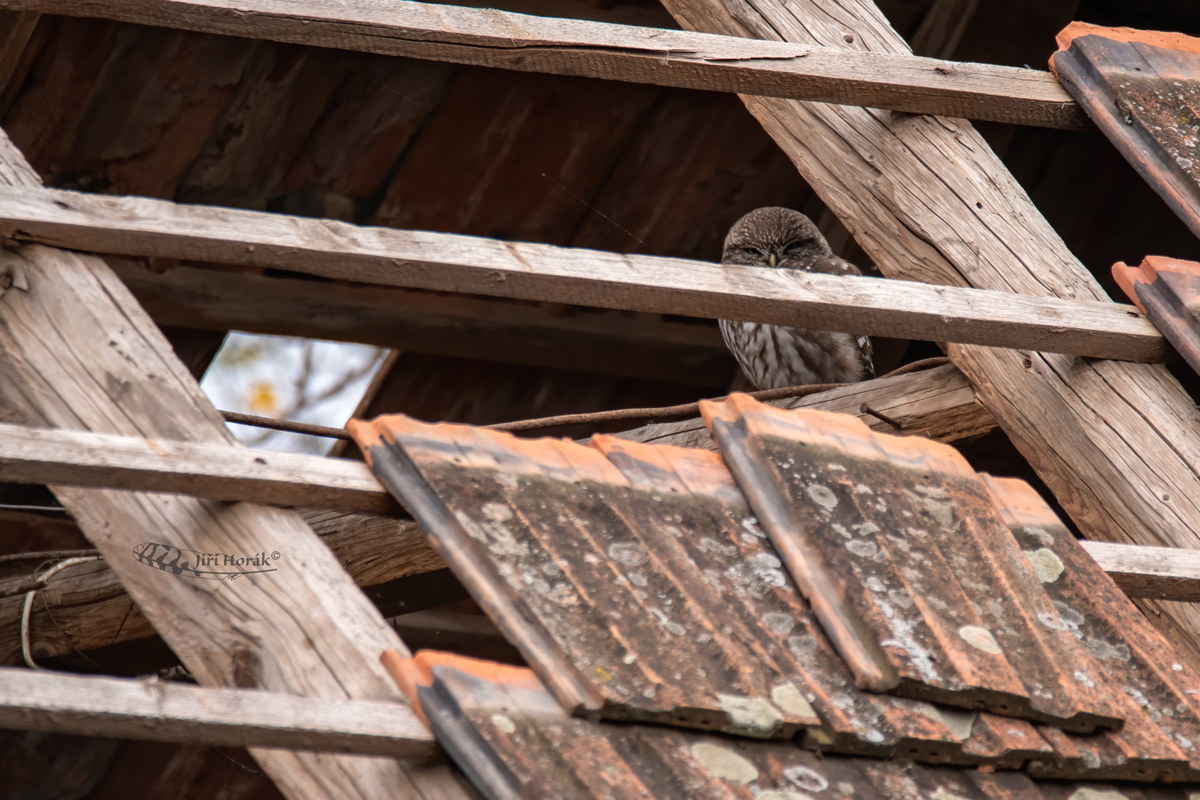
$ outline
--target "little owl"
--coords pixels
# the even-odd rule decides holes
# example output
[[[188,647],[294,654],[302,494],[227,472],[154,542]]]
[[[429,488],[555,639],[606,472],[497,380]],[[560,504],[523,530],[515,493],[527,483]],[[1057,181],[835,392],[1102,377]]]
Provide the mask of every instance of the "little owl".
[[[797,385],[858,382],[874,376],[871,341],[867,336],[721,319],[719,325],[726,343],[751,382],[759,389],[783,388]],[[766,207],[750,212],[735,223],[725,239],[722,263],[842,275],[862,275],[858,268],[833,254],[828,244],[812,221],[802,213],[779,207]]]

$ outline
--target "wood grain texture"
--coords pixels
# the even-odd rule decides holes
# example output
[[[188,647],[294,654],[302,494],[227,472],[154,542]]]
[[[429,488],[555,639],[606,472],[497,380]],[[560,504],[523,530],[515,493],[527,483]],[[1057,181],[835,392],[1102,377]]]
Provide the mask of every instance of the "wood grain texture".
[[[997,425],[990,413],[975,401],[974,389],[964,375],[954,366],[947,365],[918,373],[871,380],[800,398],[770,401],[766,404],[785,409],[808,408],[852,414],[878,432],[922,436],[949,443],[971,440],[994,430]],[[716,446],[703,420],[698,417],[693,419],[653,424],[613,434],[615,437],[639,442],[715,450]],[[901,425],[900,429],[862,410],[864,404]]]
[[[229,502],[251,502],[266,505],[319,508],[403,517],[403,511],[362,462],[298,454],[255,451],[235,445],[186,442],[29,427],[0,423],[0,481],[124,489],[192,495]]]
[[[1200,551],[1168,547],[1153,547],[1083,540],[1081,545],[1129,597],[1188,602],[1200,602]]]
[[[149,620],[202,685],[255,687],[303,696],[397,702],[401,699],[378,664],[378,652],[404,646],[321,541],[294,512],[242,503],[232,504],[163,494],[53,486],[55,492]],[[102,260],[45,247],[31,246],[4,254],[6,270],[20,270],[24,287],[0,297],[0,399],[6,419],[40,426],[218,444],[234,443],[220,418],[152,322]],[[439,786],[446,777],[397,760],[255,748],[255,756],[288,797],[352,796],[381,797],[415,791],[425,774]],[[280,550],[294,567],[233,582],[191,582],[135,561],[131,550],[147,540],[182,548],[239,553]],[[6,137],[0,138],[0,175],[17,175],[27,183],[37,178]]]
[[[566,369],[586,368],[588,372],[727,388],[736,368],[715,326],[590,309],[558,313],[542,304],[440,294],[392,287],[271,277],[249,272],[178,266],[156,274],[127,260],[112,258],[109,264],[157,323],[223,332],[230,330],[369,344],[416,353]]]
[[[949,286],[927,286],[917,282],[773,270],[658,257],[626,255],[428,232],[359,227],[337,222],[200,206],[186,206],[145,198],[122,198],[60,191],[0,190],[0,235],[62,247],[121,255],[158,256],[277,267],[335,278],[380,284],[705,317],[788,324],[803,320],[805,327],[904,338],[968,343],[1144,361],[1161,359],[1166,346],[1161,334],[1132,306],[1048,296],[1025,296]]]
[[[896,109],[912,113],[934,114],[1075,129],[1086,124],[1082,114],[1048,72],[988,65],[899,58],[889,53],[843,52],[779,42],[733,42],[721,36],[521,15],[499,11],[417,3],[383,4],[362,0],[339,3],[336,11],[312,2],[304,5],[275,0],[6,0],[0,8],[112,19],[140,24],[524,71],[559,74]]]
[[[157,680],[137,680],[43,672],[7,667],[0,669],[0,693],[5,699],[0,708],[0,725],[9,728],[116,738],[245,747],[285,747],[291,749],[426,758],[439,752],[435,740],[410,708],[392,703],[322,699],[240,689],[205,688]]]
[[[435,577],[447,568],[444,561],[430,547],[414,521],[312,509],[302,509],[297,512],[322,539],[357,585],[380,606],[406,611],[423,608],[426,595],[432,606],[445,601],[424,589],[424,576]],[[35,661],[78,652],[102,651],[113,645],[154,636],[155,630],[126,592],[112,570],[103,562],[88,562],[64,569],[39,591],[31,616],[30,641]],[[26,577],[0,582],[0,665],[22,664],[20,626],[24,595],[31,585]]]
[[[1107,299],[1101,287],[1072,254],[976,131],[966,122],[793,101],[744,97],[744,101],[887,276],[1035,295],[1094,300]],[[973,383],[980,399],[1086,536],[1098,540],[1198,548],[1200,540],[1200,411],[1166,368],[952,345],[948,353]],[[667,0],[667,7],[685,28],[897,54],[909,51],[870,0],[816,0],[804,6],[703,0]],[[1153,618],[1195,660],[1200,661],[1200,614],[1177,607]]]

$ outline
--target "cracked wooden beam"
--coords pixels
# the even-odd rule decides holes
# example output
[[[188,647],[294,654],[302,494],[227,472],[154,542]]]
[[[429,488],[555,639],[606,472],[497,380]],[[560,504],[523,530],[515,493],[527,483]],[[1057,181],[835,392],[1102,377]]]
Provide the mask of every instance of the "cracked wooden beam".
[[[51,485],[53,490],[145,615],[202,685],[266,689],[309,697],[402,702],[400,695],[378,664],[379,652],[404,645],[322,542],[295,512],[244,503],[231,504],[177,495]],[[29,425],[121,435],[234,445],[220,417],[152,321],[102,259],[37,245],[1,251],[8,289],[0,299],[0,405],[7,420]],[[465,798],[447,765],[416,764],[405,760],[257,748],[252,753],[284,794],[295,799],[333,796],[390,797],[427,790]],[[139,562],[133,551],[145,543],[239,555],[274,550],[289,554],[292,567],[235,581],[192,580]],[[38,177],[6,136],[0,133],[0,185],[36,187]]]
[[[321,3],[272,0],[0,0],[0,8],[109,19],[139,24],[481,66],[687,88],[793,98],[1067,129],[1091,127],[1086,117],[1048,71],[899,57],[891,53],[815,47],[804,44],[741,40],[680,31],[531,16],[494,10],[408,2],[383,5],[362,0],[344,0],[333,7]]]
[[[789,100],[743,96],[743,101],[887,277],[1040,296],[1104,302],[1109,299],[1096,280],[1072,254],[980,135],[966,121]],[[1165,367],[951,344],[947,352],[976,388],[977,395],[1088,539],[1200,550],[1200,410]],[[814,0],[803,5],[741,0],[664,0],[682,27],[695,30],[905,56],[910,50],[870,0]],[[1151,618],[1192,662],[1200,665],[1200,612],[1188,605],[1157,608]]]
[[[966,343],[1142,361],[1160,360],[1167,349],[1164,338],[1135,307],[1092,298],[1065,299],[1036,292],[1026,295],[906,281],[766,269],[651,256],[631,255],[432,232],[356,226],[339,222],[207,206],[187,206],[154,199],[14,188],[0,190],[0,236],[106,254],[190,259],[280,268],[366,283],[712,318],[726,318],[780,324],[804,320],[805,327],[902,338]]]

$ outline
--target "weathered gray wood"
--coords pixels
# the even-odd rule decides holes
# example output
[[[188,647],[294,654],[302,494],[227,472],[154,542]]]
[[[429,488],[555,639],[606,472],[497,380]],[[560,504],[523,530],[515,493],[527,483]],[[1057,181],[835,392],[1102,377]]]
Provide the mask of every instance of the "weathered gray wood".
[[[887,276],[1071,299],[1105,300],[1107,295],[1083,265],[1078,262],[977,132],[963,121],[775,99],[743,97],[744,102]],[[973,383],[979,397],[1088,539],[1200,549],[1200,411],[1164,367],[952,345],[948,353]],[[870,0],[810,0],[803,5],[739,0],[666,0],[665,5],[685,28],[903,55],[909,49]],[[1200,663],[1200,610],[1179,604],[1151,617],[1195,663]]]
[[[321,541],[294,512],[242,503],[230,504],[168,494],[51,486],[145,615],[202,685],[253,687],[310,697],[394,701],[401,697],[378,663],[379,652],[404,646]],[[3,252],[3,269],[13,280],[0,301],[0,410],[8,419],[31,425],[185,441],[234,444],[222,421],[151,320],[101,259],[35,245]],[[284,793],[297,798],[338,796],[389,797],[417,791],[415,784],[445,785],[449,775],[397,760],[255,748],[252,752]],[[292,567],[233,581],[189,581],[137,562],[132,549],[148,540],[186,549],[245,553],[281,551]],[[37,177],[6,136],[0,135],[0,182],[8,175],[28,184]]]
[[[1082,540],[1083,547],[1129,597],[1175,601],[1200,602],[1200,550],[1188,550],[1172,547],[1155,547]]]
[[[65,568],[40,590],[33,606],[30,625],[30,646],[35,661],[70,654],[77,651],[103,651],[111,645],[154,636],[154,629],[131,600],[112,571],[103,561],[92,561]],[[444,560],[433,551],[414,521],[302,508],[299,513],[326,544],[353,580],[378,603],[394,606],[399,599],[405,608],[424,607],[422,598],[408,598],[410,579],[447,569]],[[30,589],[30,580],[16,579],[20,584],[12,595],[3,597],[10,582],[0,582],[0,665],[22,664],[20,624],[25,592]]]
[[[319,508],[382,515],[403,514],[399,506],[363,462],[298,454],[261,452],[234,445],[138,438],[78,431],[37,428],[0,423],[0,481],[179,493],[230,502],[246,501],[266,505]]]
[[[214,33],[467,64],[709,90],[797,98],[1014,123],[1076,129],[1090,125],[1075,103],[1048,72],[926,59],[905,59],[886,54],[831,50],[774,42],[738,42],[719,36],[522,15],[493,10],[409,2],[381,3],[370,0],[344,0],[335,5],[277,0],[1,0],[0,8],[37,10],[49,13],[103,18]]]
[[[975,401],[975,393],[970,383],[955,366],[947,365],[921,372],[864,382],[801,398],[770,401],[771,405],[783,408],[811,408],[855,415],[873,429],[885,433],[923,436],[950,443],[974,439],[995,429],[997,425],[990,413]],[[702,419],[697,418],[673,422],[656,423],[612,435],[634,441],[715,450],[716,446]],[[863,411],[863,404],[900,425],[899,429],[875,416]]]
[[[0,235],[82,250],[123,255],[157,256],[276,267],[361,282],[714,318],[731,318],[933,341],[960,342],[1143,361],[1160,359],[1167,348],[1161,335],[1134,307],[1093,300],[1084,302],[898,281],[775,270],[520,243],[431,232],[361,227],[337,222],[204,206],[184,206],[154,199],[92,195],[64,191],[0,189]]]
[[[417,353],[575,370],[585,363],[589,372],[727,389],[737,369],[715,326],[607,312],[555,313],[555,308],[476,297],[457,297],[392,287],[271,277],[248,272],[175,266],[161,273],[151,272],[127,260],[111,258],[110,265],[158,324],[223,332],[231,330],[362,343]]]
[[[141,740],[246,747],[278,747],[303,750],[419,758],[434,756],[439,750],[431,734],[406,704],[309,698],[254,690],[206,688],[159,680],[134,680],[0,667],[0,726],[11,729]]]

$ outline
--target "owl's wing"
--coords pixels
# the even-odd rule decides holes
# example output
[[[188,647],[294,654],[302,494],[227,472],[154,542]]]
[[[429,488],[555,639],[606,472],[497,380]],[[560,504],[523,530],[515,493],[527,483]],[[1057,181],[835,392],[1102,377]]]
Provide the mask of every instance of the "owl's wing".
[[[873,346],[870,337],[865,335],[857,335],[856,340],[858,347],[859,362],[861,366],[861,380],[868,380],[872,379],[876,376],[873,361]]]

